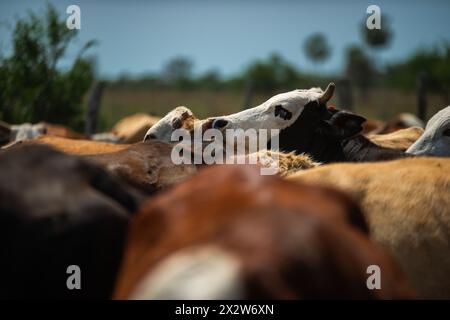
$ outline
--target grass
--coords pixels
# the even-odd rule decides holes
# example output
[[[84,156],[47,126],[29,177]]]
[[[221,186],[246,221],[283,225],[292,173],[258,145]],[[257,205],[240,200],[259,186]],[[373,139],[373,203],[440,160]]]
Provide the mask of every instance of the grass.
[[[100,115],[99,130],[107,130],[123,117],[139,112],[143,112],[159,116],[163,116],[175,107],[182,105],[188,107],[200,118],[215,116],[237,112],[243,109],[244,97],[243,93],[228,91],[205,91],[201,90],[193,91],[155,90],[112,90],[107,88],[104,93]],[[374,89],[366,98],[360,94],[355,94],[355,112],[366,117],[387,120],[402,112],[410,112],[415,114],[417,109],[416,95],[412,93],[407,93],[382,89]],[[428,118],[448,104],[441,97],[434,95],[428,95]],[[256,106],[271,97],[274,93],[255,94],[252,100],[251,106]],[[329,104],[341,107],[334,97]]]

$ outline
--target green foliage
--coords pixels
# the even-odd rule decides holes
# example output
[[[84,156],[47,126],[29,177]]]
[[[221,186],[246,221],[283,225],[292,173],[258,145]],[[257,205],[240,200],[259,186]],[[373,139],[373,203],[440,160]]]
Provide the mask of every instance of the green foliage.
[[[255,91],[271,91],[283,88],[290,88],[298,86],[300,80],[298,72],[292,65],[287,62],[278,54],[272,54],[267,60],[257,61],[251,64],[246,70],[243,75],[243,79],[250,80]]]
[[[410,57],[401,63],[389,65],[386,69],[385,76],[385,80],[386,84],[395,88],[406,89],[414,89],[416,86],[417,76],[420,74],[426,74],[429,80],[431,90],[436,89],[437,91],[448,90],[450,89],[450,46],[447,42],[443,44],[430,49],[423,49],[419,50]]]
[[[165,66],[162,74],[164,81],[178,89],[188,89],[192,87],[191,79],[192,75],[193,62],[189,58],[180,56],[181,57],[176,57],[170,60]]]
[[[305,41],[304,48],[305,53],[309,59],[316,63],[325,61],[330,55],[331,51],[326,38],[323,34],[317,33],[312,35]]]
[[[393,34],[389,18],[383,14],[381,22],[381,29],[368,29],[366,25],[366,20],[363,20],[361,24],[361,35],[365,44],[366,44],[373,49],[380,49],[388,46],[392,40]]]
[[[8,122],[14,123],[46,121],[66,124],[79,129],[82,124],[82,98],[92,83],[94,75],[94,69],[93,62],[81,56],[95,43],[91,40],[83,46],[69,68],[63,72],[58,64],[64,57],[70,44],[76,36],[77,32],[66,27],[64,18],[60,20],[54,7],[48,5],[45,15],[41,17],[31,12],[24,18],[16,21],[13,37],[12,54],[8,57],[0,58],[0,117]]]

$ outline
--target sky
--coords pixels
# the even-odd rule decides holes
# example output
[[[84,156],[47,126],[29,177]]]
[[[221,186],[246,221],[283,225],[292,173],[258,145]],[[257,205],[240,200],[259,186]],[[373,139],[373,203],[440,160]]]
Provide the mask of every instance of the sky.
[[[193,60],[195,74],[215,69],[226,77],[240,71],[254,60],[267,58],[272,52],[277,52],[300,69],[310,72],[333,73],[342,71],[345,48],[352,44],[362,44],[358,25],[369,16],[365,10],[373,3],[381,8],[382,25],[384,15],[389,16],[395,34],[391,46],[379,54],[382,62],[398,61],[420,48],[430,48],[442,41],[450,41],[450,0],[377,0],[373,1],[355,0],[326,1],[322,0],[229,0],[225,1],[213,0],[130,0],[126,1],[112,0],[50,0],[63,17],[67,17],[66,7],[74,3],[81,7],[81,27],[77,44],[70,50],[73,56],[77,46],[91,39],[98,39],[98,45],[89,52],[97,57],[97,71],[101,77],[116,77],[123,74],[136,75],[160,71],[171,58],[184,56]],[[0,48],[8,52],[14,22],[17,17],[23,17],[28,9],[42,13],[48,1],[34,0],[0,0]],[[332,54],[329,60],[320,66],[316,66],[307,59],[303,51],[303,45],[306,38],[317,31],[326,36],[332,48]]]

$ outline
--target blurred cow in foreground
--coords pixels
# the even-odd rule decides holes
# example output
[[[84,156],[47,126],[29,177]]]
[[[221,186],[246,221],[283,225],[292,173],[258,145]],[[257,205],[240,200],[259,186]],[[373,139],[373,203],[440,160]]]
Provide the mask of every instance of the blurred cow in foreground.
[[[80,158],[63,154],[42,145],[16,146],[0,152],[0,236],[2,247],[0,251],[0,299],[26,298],[31,299],[97,298],[104,299],[110,298],[122,254],[122,249],[130,216],[136,209],[142,199],[140,195],[98,166]],[[69,290],[67,283],[69,275],[68,267],[74,265],[80,268],[81,290]]]
[[[425,298],[450,298],[450,229],[450,159],[417,157],[376,163],[348,164],[332,164],[296,173],[287,179],[303,183],[315,183],[339,188],[349,193],[360,202],[373,239],[391,252],[421,296]]]
[[[367,227],[358,206],[345,195],[332,189],[291,183],[274,176],[262,178],[258,169],[250,166],[215,166],[201,171],[197,176],[143,205],[131,224],[128,240],[115,294],[115,299],[295,299],[338,298],[385,299],[410,298],[414,296],[403,275],[389,255],[380,247],[368,240]],[[381,268],[381,290],[370,290],[367,284],[368,267],[374,265]]]

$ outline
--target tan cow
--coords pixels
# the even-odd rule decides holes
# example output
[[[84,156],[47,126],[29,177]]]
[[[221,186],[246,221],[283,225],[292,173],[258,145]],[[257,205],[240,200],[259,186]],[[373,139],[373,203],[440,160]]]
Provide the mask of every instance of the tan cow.
[[[398,130],[391,133],[383,134],[371,134],[367,136],[371,141],[378,145],[383,147],[405,151],[416,141],[420,138],[424,131],[424,129],[419,127],[411,127],[407,128]]]
[[[130,116],[124,118],[117,123],[111,130],[111,132],[119,137],[121,143],[132,143],[139,142],[143,140],[146,133],[152,126],[160,120],[160,117],[153,116],[143,113],[137,113]]]
[[[369,240],[367,236],[367,226],[357,205],[346,195],[329,188],[291,183],[275,176],[261,176],[258,169],[250,166],[212,166],[201,171],[194,177],[143,205],[132,222],[115,293],[115,299],[297,299],[338,298],[383,299],[410,298],[414,296],[398,267],[384,249]],[[381,267],[381,287],[372,291],[368,286],[368,267],[375,265]]]
[[[137,113],[126,117],[117,122],[114,126],[109,132],[99,133],[92,135],[91,138],[96,141],[100,141],[116,143],[127,143],[127,144],[139,142],[143,140],[146,133],[154,124],[158,122],[161,118],[143,113]]]
[[[450,174],[450,159],[444,158],[407,158],[399,160],[376,163],[348,164],[335,164],[327,165],[294,174],[287,179],[292,181],[305,182],[311,182],[338,187],[349,192],[360,201],[374,239],[391,251],[421,295],[426,298],[450,298]]]
[[[42,135],[32,140],[21,142],[17,142],[24,144],[43,144],[48,145],[58,150],[68,154],[80,155],[97,154],[107,153],[114,152],[125,149],[130,146],[126,144],[115,144],[111,143],[88,140],[76,140],[46,135]]]

